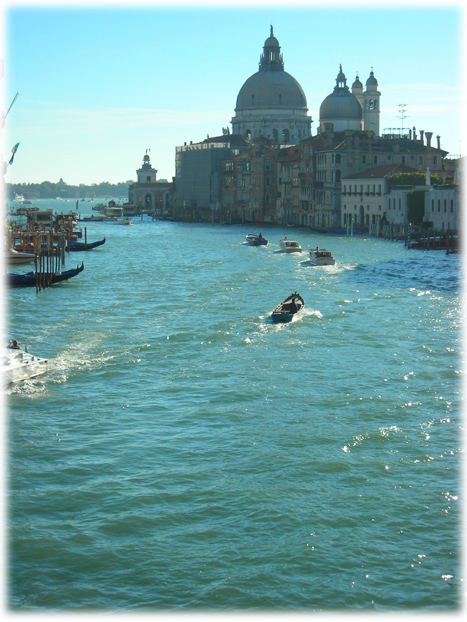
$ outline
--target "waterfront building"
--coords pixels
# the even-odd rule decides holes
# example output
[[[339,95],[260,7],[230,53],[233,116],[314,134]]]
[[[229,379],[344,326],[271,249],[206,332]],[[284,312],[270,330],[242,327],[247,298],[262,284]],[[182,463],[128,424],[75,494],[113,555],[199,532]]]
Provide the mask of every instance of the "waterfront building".
[[[439,139],[437,148],[431,145],[431,132],[421,132],[418,139],[415,127],[411,137],[388,136],[378,137],[372,132],[347,130],[339,132],[326,131],[307,140],[313,153],[314,187],[313,207],[310,225],[314,227],[323,228],[341,227],[341,180],[349,175],[384,165],[406,165],[414,170],[425,172],[428,167],[433,173],[442,173],[447,152],[440,149]]]
[[[222,170],[222,162],[238,154],[248,146],[248,142],[240,136],[232,134],[224,134],[224,135],[206,139],[202,142],[185,144],[176,148],[176,176],[175,203],[173,216],[178,219],[209,222],[221,218]]]
[[[377,236],[381,235],[391,238],[405,239],[410,228],[433,231],[439,233],[458,232],[459,189],[456,185],[431,186],[431,173],[427,170],[424,184],[407,184],[401,185],[399,180],[396,185],[394,177],[402,173],[418,173],[414,169],[401,165],[384,165],[358,174],[350,175],[342,180],[342,204],[341,225],[348,231],[365,231]]]
[[[170,208],[170,198],[173,188],[173,183],[169,182],[157,181],[157,170],[152,167],[147,151],[143,158],[143,163],[140,169],[136,171],[137,177],[137,181],[129,186],[128,195],[128,204],[136,206],[138,211],[146,211],[161,216],[167,215]]]
[[[223,221],[228,223],[239,222],[276,223],[276,206],[277,184],[276,177],[277,169],[276,165],[279,149],[271,146],[271,141],[264,138],[259,140],[241,153],[223,162],[222,174],[223,178],[222,187],[222,202]]]
[[[301,224],[300,193],[300,183],[299,178],[301,158],[302,154],[300,148],[296,146],[280,149],[277,159],[277,183],[276,218],[276,223],[284,225],[290,224],[295,225]]]
[[[424,196],[424,212],[423,221],[425,226],[436,232],[442,233],[453,232],[459,232],[459,214],[460,194],[459,187],[454,185],[449,187],[435,187],[431,186]]]
[[[232,119],[233,132],[253,141],[260,137],[265,137],[271,139],[275,145],[289,145],[294,144],[311,135],[311,118],[308,114],[307,101],[302,88],[295,78],[285,71],[283,58],[280,46],[271,26],[270,36],[265,41],[259,65],[259,70],[245,81],[238,94],[236,102],[235,115]]]
[[[395,189],[389,200],[388,196],[390,189],[390,178],[399,173],[411,173],[416,171],[406,166],[395,164],[381,166],[346,176],[342,181],[341,192],[341,226],[349,232],[354,230],[365,231],[377,236],[381,234],[384,225],[389,224],[393,227],[392,233],[399,235],[406,231],[407,221],[407,205],[406,196],[399,190]]]

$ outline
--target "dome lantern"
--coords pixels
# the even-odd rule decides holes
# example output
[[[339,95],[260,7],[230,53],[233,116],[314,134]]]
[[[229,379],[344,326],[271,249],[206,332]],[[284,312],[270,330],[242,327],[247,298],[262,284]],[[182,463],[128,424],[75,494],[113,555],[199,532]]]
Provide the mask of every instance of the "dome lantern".
[[[283,57],[280,53],[280,45],[273,33],[273,27],[271,24],[270,29],[270,35],[266,40],[263,47],[263,52],[260,58],[259,71],[283,71],[284,69]]]

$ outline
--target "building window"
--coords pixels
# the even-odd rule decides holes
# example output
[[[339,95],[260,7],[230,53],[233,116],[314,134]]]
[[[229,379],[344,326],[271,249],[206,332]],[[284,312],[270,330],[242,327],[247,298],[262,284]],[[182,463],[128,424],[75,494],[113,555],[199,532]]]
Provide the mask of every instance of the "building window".
[[[149,176],[147,176],[147,183],[151,183],[151,177]]]

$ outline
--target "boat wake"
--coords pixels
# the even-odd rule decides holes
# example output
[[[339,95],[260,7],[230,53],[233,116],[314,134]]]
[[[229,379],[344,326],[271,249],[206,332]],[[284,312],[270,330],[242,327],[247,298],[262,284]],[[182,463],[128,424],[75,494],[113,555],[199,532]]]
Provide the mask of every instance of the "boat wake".
[[[89,340],[89,335],[85,339],[74,342],[54,357],[49,359],[48,368],[48,375],[51,381],[57,383],[63,383],[67,381],[70,374],[75,371],[96,369],[101,367],[111,360],[115,358],[115,354],[102,352],[96,353],[96,346],[100,345],[101,340],[98,336],[93,340]]]
[[[302,315],[305,317],[315,317],[319,319],[320,319],[324,316],[322,314],[319,310],[311,309],[306,309],[306,308],[302,311]]]
[[[11,396],[13,395],[17,396],[34,398],[45,393],[46,389],[47,373],[39,377],[31,379],[27,379],[10,385],[5,389],[5,396]]]

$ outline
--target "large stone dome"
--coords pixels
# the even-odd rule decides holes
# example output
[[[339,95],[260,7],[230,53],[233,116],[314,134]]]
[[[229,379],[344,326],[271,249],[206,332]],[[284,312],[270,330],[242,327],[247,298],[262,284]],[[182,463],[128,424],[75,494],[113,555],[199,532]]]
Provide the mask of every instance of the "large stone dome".
[[[236,111],[251,108],[296,108],[307,109],[307,104],[305,95],[299,83],[288,73],[284,71],[258,71],[246,80],[239,92],[236,104]]]
[[[272,25],[270,35],[266,40],[260,60],[259,71],[249,77],[242,86],[237,97],[235,111],[236,115],[232,120],[233,132],[252,139],[259,136],[271,138],[275,143],[286,144],[293,144],[310,135],[311,118],[307,114],[307,104],[305,95],[299,83],[288,73],[284,71],[284,65],[279,43],[274,35]]]

